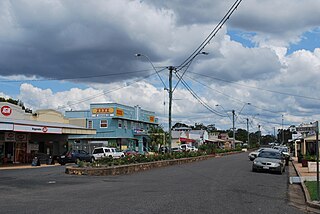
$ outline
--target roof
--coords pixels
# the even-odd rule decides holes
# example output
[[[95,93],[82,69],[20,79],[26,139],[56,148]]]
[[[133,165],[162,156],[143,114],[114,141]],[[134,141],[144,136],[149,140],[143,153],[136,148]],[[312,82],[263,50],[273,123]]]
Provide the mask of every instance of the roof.
[[[45,126],[55,127],[64,128],[71,128],[82,129],[86,129],[86,128],[78,126],[72,125],[73,124],[60,123],[56,123],[40,121],[30,120],[11,119],[7,118],[0,118],[0,123],[9,123],[25,125]]]

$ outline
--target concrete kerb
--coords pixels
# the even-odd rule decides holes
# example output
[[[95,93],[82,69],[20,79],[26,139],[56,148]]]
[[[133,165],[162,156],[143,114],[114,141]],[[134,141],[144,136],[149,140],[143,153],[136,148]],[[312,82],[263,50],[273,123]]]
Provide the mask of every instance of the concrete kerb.
[[[142,171],[151,170],[149,169],[164,167],[172,165],[177,165],[194,162],[197,161],[206,160],[211,158],[234,154],[239,153],[241,153],[241,151],[239,152],[234,152],[211,155],[202,156],[187,158],[176,159],[170,160],[158,161],[143,163],[126,165],[103,167],[73,167],[75,166],[66,167],[65,172],[66,174],[79,175],[103,176],[132,174],[133,173]]]
[[[292,161],[292,164],[296,172],[300,178],[301,182],[301,184],[304,194],[306,202],[307,205],[313,208],[320,209],[320,205],[319,202],[316,202],[311,200],[309,192],[304,182],[305,182],[305,180],[298,170],[297,170],[295,165]]]

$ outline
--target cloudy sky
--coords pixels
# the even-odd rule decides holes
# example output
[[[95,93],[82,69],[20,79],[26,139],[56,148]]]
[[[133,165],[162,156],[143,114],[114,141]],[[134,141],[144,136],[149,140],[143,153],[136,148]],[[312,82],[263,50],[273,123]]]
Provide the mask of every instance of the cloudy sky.
[[[173,74],[173,86],[176,87],[173,93],[173,123],[182,122],[191,125],[195,123],[213,124],[222,129],[231,129],[231,110],[235,110],[236,118],[236,128],[246,128],[246,117],[250,122],[250,131],[257,131],[260,124],[263,132],[273,134],[274,129],[319,120],[320,116],[320,69],[320,0],[267,0],[243,0],[220,30],[200,49],[210,54],[198,54],[183,70],[178,67],[195,52],[215,28],[236,1],[232,0],[201,0],[197,1],[185,0],[158,1],[154,0],[27,0],[1,0],[0,7],[0,96],[24,101],[25,106],[34,110],[50,108],[61,111],[87,109],[90,103],[115,102],[131,106],[138,105],[147,110],[155,111],[163,127],[168,127],[168,92],[163,89],[168,87],[168,66],[177,67],[177,74]],[[178,82],[178,76],[183,75],[183,81]],[[142,53],[142,57],[135,57],[135,53]]]

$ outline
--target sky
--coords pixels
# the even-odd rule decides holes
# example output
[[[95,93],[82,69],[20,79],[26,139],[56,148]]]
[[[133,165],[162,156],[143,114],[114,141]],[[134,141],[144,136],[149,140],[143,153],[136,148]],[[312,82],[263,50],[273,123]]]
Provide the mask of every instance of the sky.
[[[1,0],[0,8],[0,97],[19,99],[31,110],[54,109],[63,112],[67,110],[88,110],[90,103],[101,103],[114,102],[132,106],[138,105],[147,110],[155,112],[161,126],[168,128],[168,103],[169,66],[177,68],[173,75],[173,91],[172,124],[177,122],[193,125],[198,122],[206,125],[213,124],[220,129],[230,129],[232,125],[232,109],[235,113],[235,127],[246,129],[248,119],[250,132],[258,131],[259,124],[264,134],[274,134],[275,130],[299,124],[312,122],[320,119],[320,75],[320,0],[265,0],[201,0],[197,1],[185,0],[148,0],[20,0]],[[184,69],[178,69],[206,39],[215,28],[235,2],[241,3],[224,24],[200,50],[209,54],[197,54]],[[178,76],[182,77],[183,81],[179,81]],[[138,52],[141,56],[135,57]]]

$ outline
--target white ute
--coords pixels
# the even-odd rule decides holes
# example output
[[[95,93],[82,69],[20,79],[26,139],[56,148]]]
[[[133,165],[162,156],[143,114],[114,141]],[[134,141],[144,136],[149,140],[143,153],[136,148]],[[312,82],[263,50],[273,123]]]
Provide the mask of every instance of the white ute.
[[[93,160],[96,160],[104,157],[115,158],[120,158],[125,156],[126,155],[122,152],[119,152],[115,149],[117,148],[105,147],[96,147],[98,148],[94,148],[93,153],[92,151]]]

